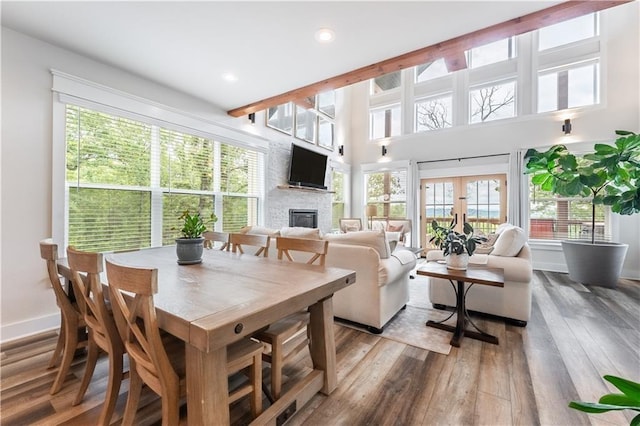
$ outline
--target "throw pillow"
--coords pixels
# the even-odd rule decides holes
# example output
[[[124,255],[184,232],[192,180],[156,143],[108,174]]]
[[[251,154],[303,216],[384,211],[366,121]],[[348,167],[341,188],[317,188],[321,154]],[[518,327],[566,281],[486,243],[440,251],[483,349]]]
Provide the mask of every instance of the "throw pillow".
[[[389,243],[390,248],[390,252],[393,253],[399,241],[401,241],[402,236],[401,232],[388,232],[390,231],[386,232],[386,238]]]
[[[398,232],[399,234],[399,236],[398,241],[402,242],[404,237],[404,231],[403,233],[404,227],[403,225],[399,225],[395,226],[391,224],[388,224],[387,229],[387,231],[392,232]]]
[[[477,245],[475,253],[480,254],[489,254],[493,251],[495,242],[497,241],[498,235],[498,234],[493,233],[486,236],[487,240],[487,241],[482,243],[482,244]]]
[[[491,254],[495,256],[512,257],[517,256],[526,242],[526,236],[524,230],[516,226],[512,226],[503,230],[498,237],[494,245],[494,248]]]
[[[320,232],[319,228],[294,227],[282,227],[279,234],[283,237],[297,238],[312,239],[321,239]]]
[[[324,237],[325,240],[341,244],[360,245],[358,246],[370,247],[377,251],[381,259],[385,259],[389,258],[391,251],[390,246],[384,231],[358,231],[360,232],[355,232],[340,234],[326,234]]]
[[[360,230],[360,227],[357,225],[345,225],[344,228],[345,232],[356,232]]]
[[[508,223],[503,223],[499,225],[498,226],[495,231],[495,234],[501,234],[504,230],[513,226],[515,226]]]

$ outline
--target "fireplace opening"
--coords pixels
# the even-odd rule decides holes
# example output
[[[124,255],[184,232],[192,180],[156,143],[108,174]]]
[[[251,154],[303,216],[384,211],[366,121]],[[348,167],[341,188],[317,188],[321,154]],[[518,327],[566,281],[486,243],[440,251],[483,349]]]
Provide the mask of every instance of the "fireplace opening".
[[[289,209],[289,227],[298,227],[317,228],[318,226],[317,217],[318,219],[318,210]]]

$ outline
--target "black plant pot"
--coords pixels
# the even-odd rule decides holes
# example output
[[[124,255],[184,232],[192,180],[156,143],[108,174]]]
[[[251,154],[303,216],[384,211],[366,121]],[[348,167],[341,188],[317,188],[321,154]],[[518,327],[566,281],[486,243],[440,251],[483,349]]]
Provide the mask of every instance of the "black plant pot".
[[[188,265],[202,263],[203,245],[204,239],[202,236],[197,238],[180,238],[176,239],[176,253],[178,258],[177,262],[181,265]]]

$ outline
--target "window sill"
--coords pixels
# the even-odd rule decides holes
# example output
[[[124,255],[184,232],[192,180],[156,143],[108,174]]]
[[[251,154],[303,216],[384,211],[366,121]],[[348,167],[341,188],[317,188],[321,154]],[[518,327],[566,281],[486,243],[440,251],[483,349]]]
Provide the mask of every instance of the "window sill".
[[[535,249],[552,251],[562,251],[561,241],[557,240],[530,239],[528,242],[531,249]]]

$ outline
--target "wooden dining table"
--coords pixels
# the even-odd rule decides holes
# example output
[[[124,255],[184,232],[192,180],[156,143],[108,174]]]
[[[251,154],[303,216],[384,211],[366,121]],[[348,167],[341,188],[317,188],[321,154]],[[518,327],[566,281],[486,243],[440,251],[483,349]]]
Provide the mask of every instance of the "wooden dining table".
[[[355,282],[355,271],[337,268],[302,264],[217,250],[204,250],[203,263],[192,265],[178,265],[174,245],[121,253],[107,254],[106,258],[123,265],[158,268],[158,292],[154,297],[159,326],[185,342],[188,423],[195,425],[220,425],[229,423],[228,383],[226,369],[226,346],[288,315],[308,307],[310,314],[310,347],[313,369],[309,374],[292,385],[285,394],[255,419],[255,423],[280,423],[292,415],[320,391],[327,396],[337,387],[337,381],[332,296],[335,292]],[[66,277],[69,271],[64,258],[59,263],[59,271]]]

